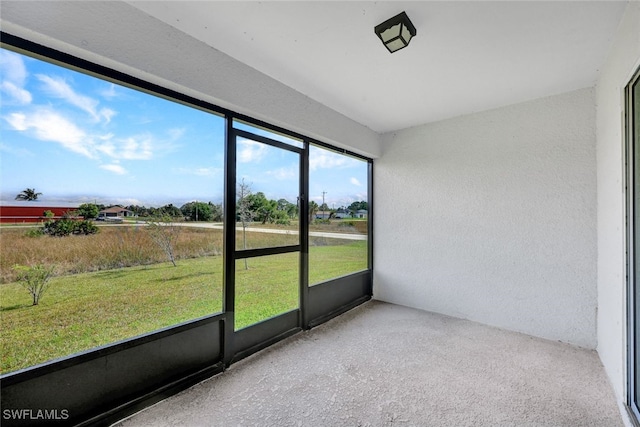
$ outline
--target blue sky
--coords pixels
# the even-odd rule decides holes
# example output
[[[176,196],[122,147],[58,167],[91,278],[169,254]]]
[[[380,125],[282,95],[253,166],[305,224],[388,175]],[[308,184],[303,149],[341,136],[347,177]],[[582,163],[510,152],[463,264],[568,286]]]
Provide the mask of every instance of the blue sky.
[[[75,203],[94,202],[108,204],[159,206],[169,203],[179,206],[191,200],[221,202],[223,190],[224,142],[224,121],[221,117],[0,48],[0,200],[9,204],[24,188],[33,188],[42,193],[41,203]],[[238,139],[238,180],[244,178],[254,192],[262,191],[271,199],[286,198],[294,203],[298,184],[297,155],[254,141]],[[337,207],[367,198],[367,166],[365,162],[312,146],[310,153],[310,198],[321,204],[323,190],[328,205]]]

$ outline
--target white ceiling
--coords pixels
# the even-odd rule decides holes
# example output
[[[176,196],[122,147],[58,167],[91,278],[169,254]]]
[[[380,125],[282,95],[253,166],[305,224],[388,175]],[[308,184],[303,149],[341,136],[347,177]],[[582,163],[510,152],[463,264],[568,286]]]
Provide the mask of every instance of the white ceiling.
[[[238,2],[129,1],[133,6],[237,59],[377,132],[385,132],[595,85],[600,67],[605,59],[627,2],[602,2],[406,2],[394,1],[372,2],[337,1],[333,2],[297,1]],[[408,48],[393,54],[388,53],[374,33],[374,26],[404,10],[417,28],[417,34]]]

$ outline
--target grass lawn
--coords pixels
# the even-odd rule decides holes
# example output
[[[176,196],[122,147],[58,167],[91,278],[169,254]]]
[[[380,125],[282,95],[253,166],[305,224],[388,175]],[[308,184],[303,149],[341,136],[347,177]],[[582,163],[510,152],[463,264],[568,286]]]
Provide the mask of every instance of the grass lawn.
[[[222,256],[202,256],[197,258],[181,259],[175,268],[169,262],[60,276],[51,279],[51,285],[38,306],[32,306],[28,292],[17,283],[0,284],[0,352],[1,358],[0,371],[6,373],[109,343],[132,337],[199,317],[220,312],[222,307]],[[236,330],[298,306],[298,253],[248,259],[249,270],[244,270],[244,260],[237,261]],[[357,241],[337,246],[315,246],[310,248],[310,284],[316,283],[366,268],[367,242]]]

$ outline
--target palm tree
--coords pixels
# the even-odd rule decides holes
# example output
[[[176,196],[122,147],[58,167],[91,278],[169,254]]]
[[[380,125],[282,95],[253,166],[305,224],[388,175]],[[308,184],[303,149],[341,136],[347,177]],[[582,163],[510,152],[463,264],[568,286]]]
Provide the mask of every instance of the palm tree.
[[[316,213],[317,212],[319,207],[317,203],[314,201],[310,201],[309,204],[309,223],[312,223]]]
[[[31,201],[35,201],[39,198],[37,197],[42,194],[42,193],[34,191],[36,190],[31,188],[27,188],[24,190],[15,197],[15,200]]]

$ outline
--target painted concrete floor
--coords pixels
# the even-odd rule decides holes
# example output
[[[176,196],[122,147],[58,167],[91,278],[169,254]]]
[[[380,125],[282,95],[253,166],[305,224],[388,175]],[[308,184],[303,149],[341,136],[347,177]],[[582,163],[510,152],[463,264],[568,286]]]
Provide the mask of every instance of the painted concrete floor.
[[[596,352],[486,326],[476,323],[381,302],[371,301],[319,327],[292,337],[234,365],[224,373],[197,385],[118,424],[123,427],[144,426],[459,426],[623,426],[622,420],[612,391]]]

